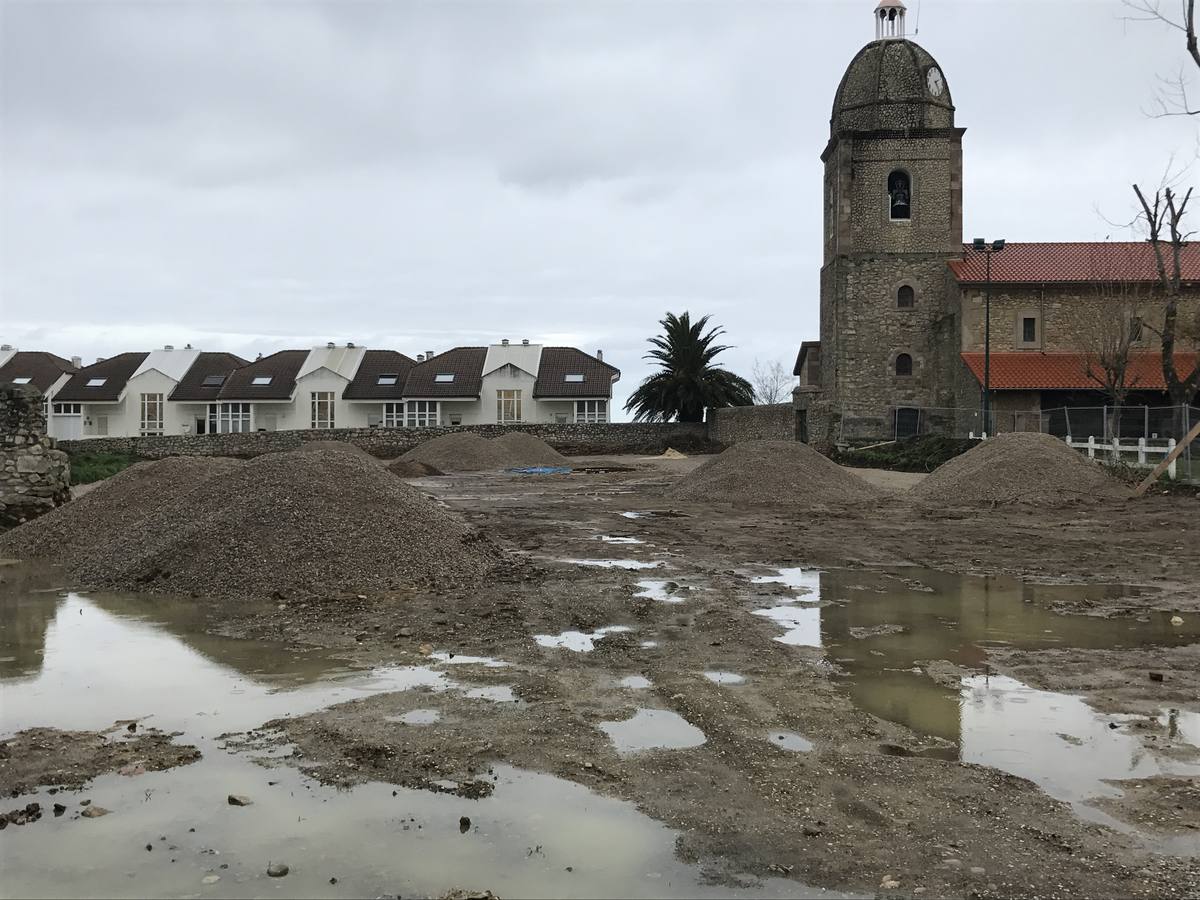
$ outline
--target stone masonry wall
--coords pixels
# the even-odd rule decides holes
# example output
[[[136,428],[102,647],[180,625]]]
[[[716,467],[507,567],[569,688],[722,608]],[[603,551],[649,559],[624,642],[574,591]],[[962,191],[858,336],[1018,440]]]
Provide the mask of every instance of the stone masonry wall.
[[[69,500],[70,467],[67,455],[56,448],[54,439],[47,436],[40,394],[6,386],[0,393],[0,528],[12,527],[44,513]]]
[[[424,442],[444,434],[467,431],[491,438],[510,431],[522,431],[541,438],[566,455],[623,454],[658,455],[669,447],[686,452],[703,452],[716,449],[710,441],[705,424],[617,423],[575,424],[558,424],[449,426],[420,428],[377,428],[257,432],[229,434],[107,438],[61,441],[60,446],[69,453],[124,453],[144,459],[156,459],[171,456],[223,456],[247,458],[269,453],[296,449],[306,441],[347,441],[380,458],[396,457]]]
[[[776,440],[789,441],[796,440],[796,409],[792,403],[725,408],[708,410],[709,424],[709,433],[713,440],[725,445],[752,440]]]

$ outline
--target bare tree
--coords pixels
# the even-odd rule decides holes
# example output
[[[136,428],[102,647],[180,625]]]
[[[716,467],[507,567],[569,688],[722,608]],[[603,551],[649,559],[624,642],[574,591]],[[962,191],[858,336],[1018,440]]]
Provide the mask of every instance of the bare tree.
[[[1124,5],[1134,13],[1125,17],[1125,21],[1156,21],[1167,25],[1181,32],[1184,36],[1188,55],[1196,68],[1200,70],[1200,44],[1197,39],[1195,0],[1179,0],[1179,10],[1178,14],[1163,9],[1163,0],[1123,0]],[[1200,114],[1200,106],[1194,106],[1188,95],[1188,80],[1182,67],[1178,75],[1170,77],[1159,75],[1160,88],[1155,99],[1156,115],[1161,116]]]
[[[1129,393],[1137,386],[1138,377],[1130,372],[1132,354],[1143,335],[1144,325],[1140,316],[1140,298],[1137,286],[1129,281],[1103,282],[1098,291],[1098,306],[1095,315],[1089,318],[1083,329],[1082,337],[1085,351],[1084,375],[1106,393],[1109,403],[1109,434],[1119,437],[1121,412]]]
[[[785,402],[791,393],[792,377],[780,361],[775,360],[764,363],[756,358],[752,369],[751,378],[755,403],[759,405],[767,405]]]
[[[1185,230],[1185,220],[1193,190],[1189,187],[1181,197],[1170,185],[1159,188],[1150,200],[1137,184],[1132,187],[1142,208],[1141,215],[1153,250],[1157,274],[1164,301],[1164,316],[1160,336],[1163,376],[1172,405],[1181,406],[1189,402],[1200,387],[1200,365],[1193,364],[1190,374],[1181,376],[1176,365],[1176,349],[1180,326],[1179,306],[1183,285],[1182,254],[1192,233]],[[1184,322],[1184,331],[1190,323]]]

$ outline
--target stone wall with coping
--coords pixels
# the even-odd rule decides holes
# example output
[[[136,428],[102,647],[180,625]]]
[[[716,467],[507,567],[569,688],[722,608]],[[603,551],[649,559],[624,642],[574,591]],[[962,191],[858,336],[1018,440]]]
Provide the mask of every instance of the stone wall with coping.
[[[6,386],[0,393],[0,528],[13,527],[51,510],[69,500],[70,469],[68,455],[57,449],[55,440],[46,435],[46,426],[41,398],[37,393]]]
[[[705,452],[717,449],[709,439],[707,426],[703,424],[657,423],[570,423],[556,424],[448,426],[419,428],[371,428],[258,432],[227,434],[97,438],[59,442],[60,447],[70,453],[121,453],[144,459],[157,459],[172,456],[222,456],[244,458],[296,449],[308,441],[346,441],[380,458],[394,458],[427,441],[445,434],[469,431],[490,439],[514,430],[529,433],[545,441],[566,455],[636,454],[659,455],[669,447],[685,452]]]
[[[753,440],[778,440],[791,441],[797,439],[797,419],[795,406],[791,403],[779,404],[708,409],[709,433],[714,441],[727,445]]]

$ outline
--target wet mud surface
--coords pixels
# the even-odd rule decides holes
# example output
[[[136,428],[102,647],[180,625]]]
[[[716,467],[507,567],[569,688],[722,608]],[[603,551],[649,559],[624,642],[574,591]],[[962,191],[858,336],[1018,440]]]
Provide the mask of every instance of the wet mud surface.
[[[565,476],[463,476],[415,481],[500,541],[515,561],[512,578],[473,592],[269,601],[255,606],[90,597],[98,617],[138,617],[230,669],[180,696],[138,699],[140,707],[91,723],[79,708],[40,722],[36,695],[6,713],[4,734],[23,727],[101,728],[122,716],[144,715],[204,751],[204,761],[175,771],[213,771],[215,795],[244,780],[261,816],[266,783],[349,802],[370,822],[373,798],[392,791],[454,833],[449,858],[472,859],[456,832],[460,814],[492,827],[569,829],[573,801],[529,806],[530,784],[564,799],[581,790],[592,806],[619,803],[621,828],[661,827],[652,872],[676,870],[670,889],[790,893],[824,888],[872,896],[1192,896],[1200,879],[1200,844],[1192,797],[1200,774],[1199,583],[1187,548],[1199,543],[1195,498],[1168,496],[1104,507],[936,511],[888,498],[870,508],[796,512],[666,502],[662,492],[692,462],[619,461],[624,471]],[[409,887],[432,896],[458,886],[514,893],[668,894],[667,885],[615,851],[606,868],[625,873],[587,880],[585,868],[605,861],[608,833],[593,840],[590,860],[562,847],[544,869],[536,851],[469,872],[469,885],[420,878]],[[25,605],[5,620],[28,634],[57,633],[75,611]],[[27,680],[40,662],[8,650],[0,675]],[[205,698],[232,692],[236,700],[218,712]],[[243,893],[270,888],[247,874]]]

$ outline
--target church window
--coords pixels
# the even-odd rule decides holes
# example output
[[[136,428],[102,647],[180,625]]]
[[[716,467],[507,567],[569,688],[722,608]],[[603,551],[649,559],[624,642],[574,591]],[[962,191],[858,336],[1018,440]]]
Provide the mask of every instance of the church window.
[[[911,219],[911,182],[909,174],[901,170],[895,170],[889,174],[887,183],[890,219],[897,221],[906,221]]]
[[[1023,317],[1022,322],[1022,340],[1026,343],[1035,343],[1037,339],[1037,321],[1035,317]]]
[[[913,372],[913,361],[911,355],[905,353],[901,353],[896,357],[895,364],[895,375],[903,377],[911,376]]]
[[[915,292],[912,286],[904,285],[897,290],[897,306],[900,308],[912,308],[915,304]]]

